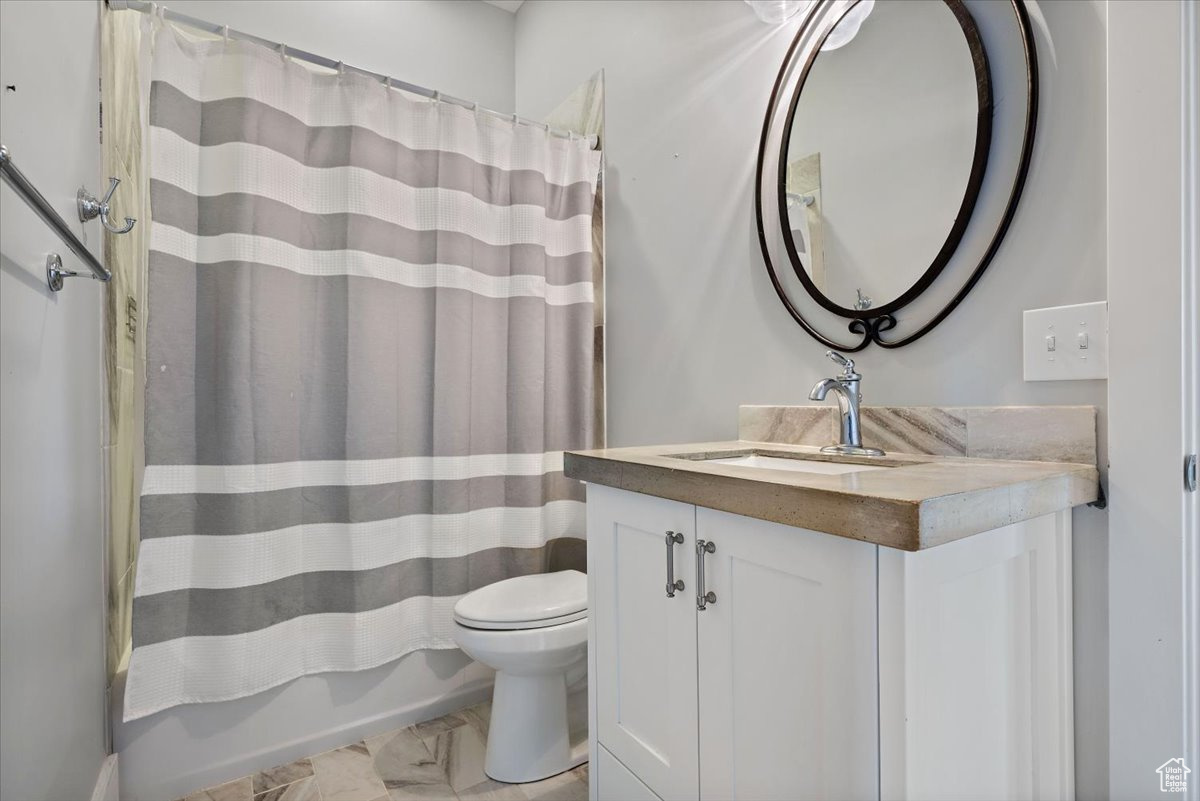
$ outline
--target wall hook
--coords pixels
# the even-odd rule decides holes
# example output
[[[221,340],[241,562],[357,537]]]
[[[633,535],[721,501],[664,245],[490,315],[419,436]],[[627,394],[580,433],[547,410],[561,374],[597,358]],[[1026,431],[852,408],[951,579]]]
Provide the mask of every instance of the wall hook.
[[[114,234],[124,234],[132,230],[136,222],[135,218],[126,217],[124,227],[118,227],[112,223],[109,215],[110,209],[109,202],[121,180],[115,177],[110,177],[111,184],[103,199],[97,200],[85,187],[81,187],[77,194],[77,201],[80,221],[84,223],[99,216],[103,228]]]

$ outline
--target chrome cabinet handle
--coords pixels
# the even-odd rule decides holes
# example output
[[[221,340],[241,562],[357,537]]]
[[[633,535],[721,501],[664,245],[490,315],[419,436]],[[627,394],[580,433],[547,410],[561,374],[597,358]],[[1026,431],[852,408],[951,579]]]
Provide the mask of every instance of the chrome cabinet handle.
[[[675,597],[675,592],[685,590],[683,579],[678,580],[674,579],[674,545],[684,543],[684,538],[683,534],[667,530],[665,538],[666,546],[666,568],[667,572],[666,595],[669,599]]]
[[[697,610],[704,611],[708,604],[715,604],[717,600],[715,592],[705,590],[704,556],[715,552],[716,547],[714,542],[698,539],[696,543],[696,557]]]

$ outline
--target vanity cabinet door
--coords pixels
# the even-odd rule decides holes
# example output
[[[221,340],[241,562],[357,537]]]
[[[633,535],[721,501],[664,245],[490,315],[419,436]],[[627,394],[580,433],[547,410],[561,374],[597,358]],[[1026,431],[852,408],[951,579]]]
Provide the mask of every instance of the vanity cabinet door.
[[[695,559],[695,507],[655,497],[593,485],[588,486],[588,552],[594,651],[594,728],[599,744],[663,801],[698,798],[696,606],[692,589]],[[687,587],[667,598],[666,532],[681,533],[683,541],[673,546],[675,574]],[[607,798],[605,776],[597,777],[601,798]]]
[[[698,614],[701,800],[878,799],[878,732],[876,635],[876,545],[697,507],[697,538],[713,542],[716,550],[703,556],[707,587],[717,598]]]

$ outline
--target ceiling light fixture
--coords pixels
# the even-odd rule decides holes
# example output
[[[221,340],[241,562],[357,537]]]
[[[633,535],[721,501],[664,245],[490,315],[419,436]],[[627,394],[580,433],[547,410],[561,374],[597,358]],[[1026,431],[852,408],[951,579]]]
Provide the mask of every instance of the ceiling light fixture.
[[[781,24],[797,14],[803,8],[811,4],[812,0],[744,0],[764,23]]]
[[[860,0],[837,24],[827,37],[821,48],[822,52],[835,50],[850,42],[857,34],[863,22],[872,11],[876,0]]]
[[[857,34],[863,22],[874,8],[875,0],[860,0],[842,18],[829,34],[821,48],[823,52],[837,49],[850,42]],[[782,24],[813,4],[816,0],[744,0],[755,12],[762,21],[771,24]]]

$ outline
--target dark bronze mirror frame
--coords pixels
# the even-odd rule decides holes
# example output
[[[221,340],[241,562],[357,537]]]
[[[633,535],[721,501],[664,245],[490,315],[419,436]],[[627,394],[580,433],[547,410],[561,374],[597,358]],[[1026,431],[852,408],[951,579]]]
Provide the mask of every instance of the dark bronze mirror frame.
[[[1024,0],[1009,0],[1017,21],[1026,64],[1026,115],[1020,159],[1003,214],[981,258],[961,288],[933,318],[905,338],[888,341],[880,335],[896,327],[895,312],[912,302],[930,287],[953,256],[971,220],[985,174],[991,142],[993,108],[990,72],[985,49],[973,19],[961,0],[942,0],[954,15],[964,33],[974,64],[979,107],[973,161],[962,203],[947,238],[931,264],[910,288],[894,300],[874,309],[851,309],[838,305],[823,294],[808,277],[791,236],[781,236],[793,271],[810,296],[823,308],[850,321],[848,331],[862,337],[858,343],[848,345],[824,336],[804,315],[788,295],[773,264],[764,221],[764,164],[780,97],[804,38],[832,6],[832,0],[821,0],[802,23],[787,52],[770,97],[760,139],[755,188],[756,221],[760,246],[773,288],[790,315],[809,335],[828,347],[848,352],[858,352],[874,342],[885,348],[897,348],[918,340],[945,319],[972,289],[991,262],[1011,222],[1025,184],[1033,146],[1038,110],[1038,68],[1032,28]],[[786,199],[786,155],[799,98],[813,64],[827,35],[836,27],[836,21],[800,55],[805,58],[783,123],[775,194],[782,232],[788,230]],[[842,16],[858,2],[844,6]]]

